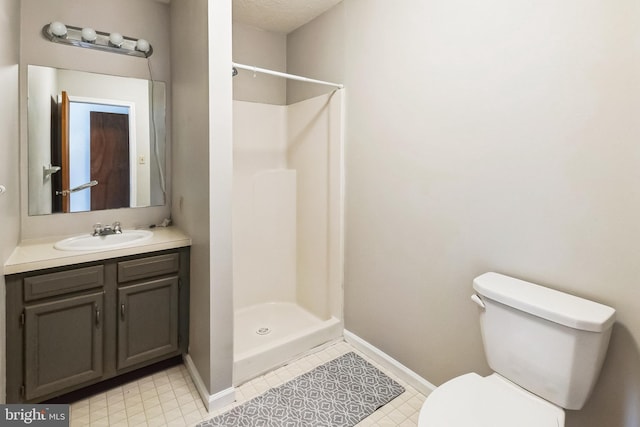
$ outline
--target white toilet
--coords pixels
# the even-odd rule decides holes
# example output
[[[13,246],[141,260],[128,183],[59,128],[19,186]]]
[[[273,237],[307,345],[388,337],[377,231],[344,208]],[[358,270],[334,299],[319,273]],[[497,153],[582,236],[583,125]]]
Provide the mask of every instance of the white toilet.
[[[489,366],[496,372],[486,377],[471,373],[457,377],[443,384],[429,395],[421,409],[418,427],[564,427],[565,418],[564,409],[581,409],[588,398],[595,384],[605,357],[616,311],[607,306],[497,273],[486,273],[473,280],[474,294],[471,298],[482,308],[480,319],[484,346]]]

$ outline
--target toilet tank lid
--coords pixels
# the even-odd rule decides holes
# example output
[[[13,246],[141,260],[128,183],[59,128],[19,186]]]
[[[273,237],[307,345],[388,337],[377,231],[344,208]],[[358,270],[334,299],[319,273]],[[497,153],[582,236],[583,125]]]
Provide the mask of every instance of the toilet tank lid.
[[[615,322],[615,310],[605,305],[528,282],[493,272],[488,272],[475,278],[473,282],[473,288],[480,295],[495,301],[522,311],[571,328],[588,331],[599,332],[607,330]]]

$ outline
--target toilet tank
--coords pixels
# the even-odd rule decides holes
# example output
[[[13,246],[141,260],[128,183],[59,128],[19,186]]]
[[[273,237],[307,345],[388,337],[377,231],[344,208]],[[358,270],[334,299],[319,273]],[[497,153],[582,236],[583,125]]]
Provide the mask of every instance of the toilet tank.
[[[568,409],[581,409],[588,398],[596,382],[605,357],[615,316],[615,310],[608,306],[497,273],[486,273],[474,279],[473,286],[483,308],[480,315],[482,335],[485,351],[489,365],[494,371],[525,389],[561,407]]]

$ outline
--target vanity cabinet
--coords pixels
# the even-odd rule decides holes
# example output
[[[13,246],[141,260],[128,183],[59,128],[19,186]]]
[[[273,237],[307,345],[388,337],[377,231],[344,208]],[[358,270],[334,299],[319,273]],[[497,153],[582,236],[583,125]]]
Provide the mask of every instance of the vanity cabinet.
[[[101,378],[103,374],[103,342],[101,313],[103,309],[103,292],[86,294],[27,306],[24,310],[25,366],[25,398],[29,400],[41,397],[56,391]]]
[[[188,343],[188,310],[189,254],[188,247],[170,250],[6,276],[7,292],[7,403],[39,402],[187,352]]]
[[[178,270],[179,262],[177,254],[167,254],[118,263],[118,308],[119,312],[118,329],[118,354],[117,365],[118,369],[130,367],[166,354],[174,354],[178,349],[178,315],[179,281],[175,274]],[[154,276],[163,276],[168,274],[170,276],[152,280]]]

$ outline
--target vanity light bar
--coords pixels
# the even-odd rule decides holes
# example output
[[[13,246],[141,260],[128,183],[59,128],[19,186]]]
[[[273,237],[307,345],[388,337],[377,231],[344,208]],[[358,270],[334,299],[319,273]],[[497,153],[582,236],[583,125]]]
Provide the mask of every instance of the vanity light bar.
[[[107,33],[89,28],[82,28],[65,25],[59,22],[53,22],[44,26],[42,30],[43,36],[48,40],[55,43],[60,43],[79,47],[99,50],[107,52],[123,54],[136,57],[147,58],[153,54],[153,48],[145,39],[136,39],[122,35],[118,33]]]

